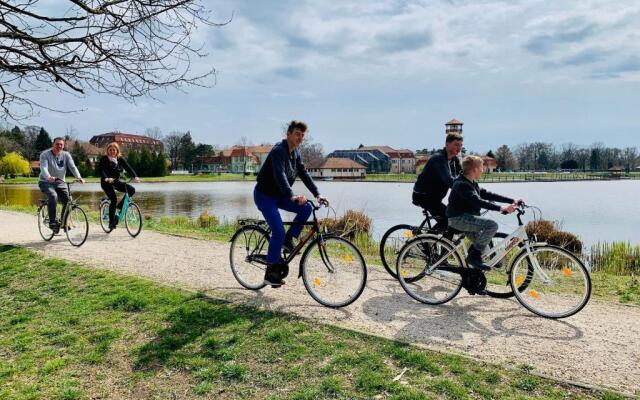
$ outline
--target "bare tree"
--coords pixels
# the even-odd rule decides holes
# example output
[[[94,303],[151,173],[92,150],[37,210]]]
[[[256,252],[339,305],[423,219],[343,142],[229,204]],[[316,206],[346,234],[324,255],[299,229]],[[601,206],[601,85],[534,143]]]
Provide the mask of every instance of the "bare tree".
[[[243,179],[246,179],[247,169],[247,163],[248,159],[247,154],[247,149],[250,144],[249,140],[246,136],[242,136],[239,140],[238,142],[238,146],[242,151],[243,174]]]
[[[180,146],[182,137],[186,133],[177,131],[174,131],[164,138],[164,149],[168,156],[172,169],[177,169],[179,160],[178,159],[180,152]]]
[[[58,11],[45,13],[39,0],[23,0],[18,2],[0,1],[0,112],[3,117],[15,120],[31,117],[38,108],[52,109],[47,105],[36,102],[32,97],[34,91],[54,89],[80,95],[91,92],[112,94],[131,101],[141,96],[151,96],[155,90],[171,87],[179,88],[188,85],[210,86],[214,83],[215,69],[199,72],[192,72],[192,61],[206,56],[201,47],[192,43],[192,33],[201,25],[221,25],[210,22],[208,13],[200,0],[68,0],[64,6],[56,4]]]
[[[144,132],[144,135],[151,138],[162,141],[163,137],[162,131],[158,126],[150,128],[146,128]]]
[[[310,136],[306,136],[299,148],[303,162],[308,165],[314,166],[318,164],[324,159],[324,155],[323,148],[322,144],[314,142],[313,138]]]

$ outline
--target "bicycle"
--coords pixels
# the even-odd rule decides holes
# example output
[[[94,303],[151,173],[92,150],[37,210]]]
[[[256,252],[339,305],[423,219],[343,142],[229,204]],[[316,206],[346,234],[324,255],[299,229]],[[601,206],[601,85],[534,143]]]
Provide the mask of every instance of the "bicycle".
[[[71,190],[71,183],[65,182],[67,186],[69,197],[66,207],[62,211],[60,228],[64,230],[68,240],[73,246],[78,247],[84,244],[88,236],[89,225],[87,216],[84,210],[77,204],[77,200],[73,198]],[[48,199],[40,199],[39,206],[37,211],[38,219],[38,229],[41,236],[45,241],[50,241],[55,235],[59,233],[59,229],[51,229],[50,224],[48,206]],[[65,181],[56,178],[55,182],[60,183]],[[77,179],[72,182],[81,182]]]
[[[361,294],[365,288],[367,273],[365,261],[357,247],[345,238],[329,233],[323,232],[318,223],[316,213],[321,207],[308,200],[312,207],[312,221],[302,224],[311,227],[289,254],[286,250],[283,254],[284,264],[288,267],[291,262],[303,249],[307,245],[300,259],[298,278],[302,278],[305,288],[314,300],[326,307],[339,308],[353,303]],[[230,264],[233,275],[243,287],[253,290],[259,290],[266,286],[264,276],[267,264],[266,257],[271,231],[265,221],[253,219],[239,220],[241,226],[232,236],[230,250]],[[292,225],[296,222],[285,222],[284,225]]]
[[[526,309],[542,317],[558,319],[568,317],[580,311],[589,301],[591,293],[591,281],[589,273],[582,261],[572,253],[564,248],[537,241],[527,235],[522,219],[526,208],[532,208],[522,204],[516,210],[518,222],[518,227],[489,252],[489,259],[484,263],[494,268],[511,254],[506,271],[511,292]],[[399,255],[396,268],[401,286],[412,298],[423,303],[434,305],[446,303],[455,297],[464,286],[470,294],[487,294],[493,297],[501,297],[486,292],[487,279],[482,271],[468,267],[463,256],[465,246],[464,241],[465,234],[452,228],[448,228],[452,232],[460,235],[453,242],[442,235],[423,234],[405,244]]]
[[[140,234],[143,222],[142,215],[139,207],[130,197],[127,191],[125,189],[121,211],[115,214],[119,221],[124,221],[126,229],[130,236],[134,238]],[[108,197],[102,197],[99,208],[100,212],[100,224],[105,233],[109,233],[113,230],[109,228],[109,213],[110,201]],[[133,182],[133,179],[129,179],[127,183]]]
[[[434,230],[432,223],[436,219],[425,208],[421,211],[425,217],[421,223],[417,226],[406,224],[398,224],[388,229],[382,237],[379,250],[382,263],[386,271],[395,279],[397,279],[396,268],[397,258],[403,246],[409,241],[419,235],[431,233],[437,235],[447,232],[440,230]],[[488,275],[488,281],[492,284],[484,290],[493,297],[506,298],[514,296],[509,287],[508,277],[504,276],[497,271],[491,271]],[[502,239],[506,238],[508,234],[501,232],[497,232],[489,247],[493,248]],[[465,246],[462,256],[466,259],[467,250]],[[411,278],[405,278],[410,281]]]

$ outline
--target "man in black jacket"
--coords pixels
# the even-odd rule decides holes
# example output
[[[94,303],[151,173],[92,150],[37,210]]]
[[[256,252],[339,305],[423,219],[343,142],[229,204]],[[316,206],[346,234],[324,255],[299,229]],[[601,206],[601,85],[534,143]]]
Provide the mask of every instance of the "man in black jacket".
[[[490,192],[479,187],[477,180],[483,175],[483,160],[477,156],[466,156],[462,163],[462,174],[454,181],[449,198],[446,214],[451,227],[464,232],[473,242],[466,261],[468,265],[481,270],[490,270],[491,268],[483,263],[482,254],[498,230],[498,224],[491,219],[480,217],[480,210],[484,208],[495,211],[500,211],[505,214],[513,212],[522,201],[521,199],[516,200]],[[500,207],[490,201],[494,201],[511,204]]]
[[[265,283],[277,287],[285,283],[282,279],[287,275],[287,267],[282,262],[280,256],[281,250],[284,246],[286,250],[291,251],[293,247],[293,239],[299,236],[303,228],[302,223],[306,222],[313,210],[304,195],[295,195],[291,187],[297,176],[300,176],[304,184],[315,197],[319,203],[328,205],[328,200],[320,194],[311,177],[308,173],[302,161],[298,148],[303,141],[307,126],[303,121],[291,121],[287,129],[287,138],[274,146],[267,157],[257,177],[257,184],[254,190],[254,201],[271,229],[271,235],[267,257],[268,264],[265,275]],[[295,224],[286,233],[278,208],[297,214],[294,220]]]
[[[463,141],[462,136],[456,133],[447,134],[445,147],[429,158],[423,170],[418,177],[413,189],[412,200],[413,204],[428,210],[431,215],[436,219],[437,223],[434,228],[442,230],[447,227],[446,207],[442,202],[452,184],[454,179],[458,176],[462,169],[458,155],[462,149]]]

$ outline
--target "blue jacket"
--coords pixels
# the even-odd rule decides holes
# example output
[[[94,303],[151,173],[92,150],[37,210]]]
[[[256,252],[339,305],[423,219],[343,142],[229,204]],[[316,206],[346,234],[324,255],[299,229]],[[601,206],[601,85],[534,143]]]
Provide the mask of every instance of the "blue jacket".
[[[262,193],[274,197],[282,197],[291,198],[294,194],[291,187],[295,181],[297,176],[301,178],[306,187],[317,197],[319,192],[311,177],[308,173],[302,161],[300,153],[297,149],[289,152],[289,147],[286,139],[273,147],[268,156],[257,177],[257,182],[256,189]]]

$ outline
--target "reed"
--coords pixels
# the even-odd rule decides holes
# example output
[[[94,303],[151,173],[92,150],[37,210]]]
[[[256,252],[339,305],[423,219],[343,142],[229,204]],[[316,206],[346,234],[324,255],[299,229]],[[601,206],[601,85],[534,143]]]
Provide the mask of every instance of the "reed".
[[[602,272],[619,276],[640,275],[640,244],[633,245],[627,242],[599,242],[591,247],[585,258],[593,272]]]

